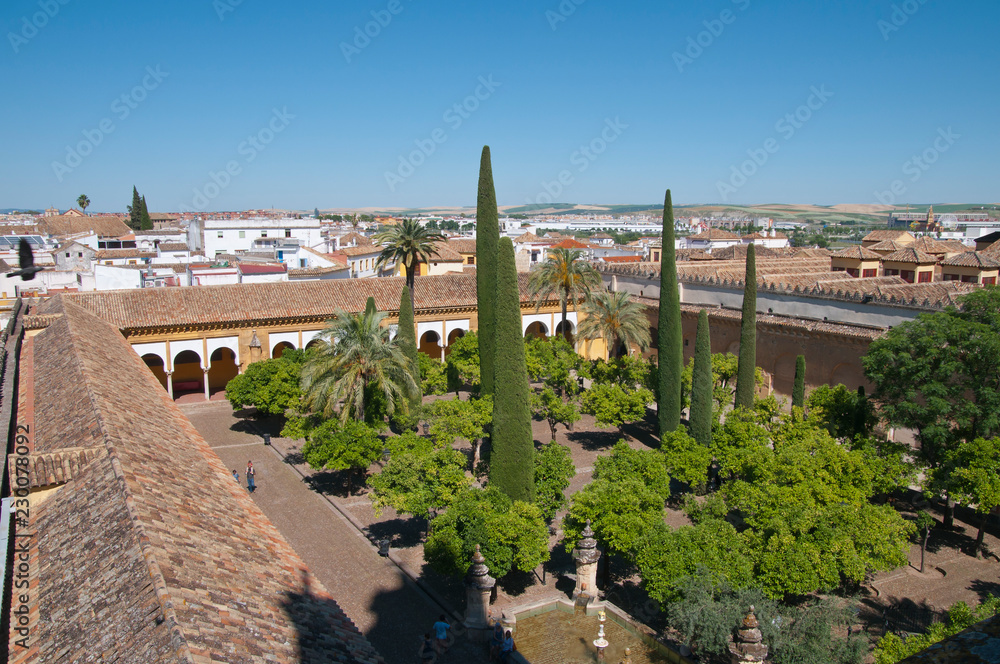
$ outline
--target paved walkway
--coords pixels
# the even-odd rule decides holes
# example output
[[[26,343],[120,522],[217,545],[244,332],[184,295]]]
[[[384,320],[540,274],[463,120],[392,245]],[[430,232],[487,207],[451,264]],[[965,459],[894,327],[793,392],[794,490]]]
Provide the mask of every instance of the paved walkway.
[[[252,459],[256,472],[257,491],[253,495],[254,500],[389,664],[408,664],[419,660],[416,654],[424,635],[443,610],[424,593],[392,562],[379,556],[374,546],[329,502],[304,482],[301,476],[240,419],[234,416],[228,402],[198,404],[182,405],[184,412],[229,468],[238,470],[244,487],[246,462]],[[484,651],[461,639],[439,661],[443,663],[486,661]]]

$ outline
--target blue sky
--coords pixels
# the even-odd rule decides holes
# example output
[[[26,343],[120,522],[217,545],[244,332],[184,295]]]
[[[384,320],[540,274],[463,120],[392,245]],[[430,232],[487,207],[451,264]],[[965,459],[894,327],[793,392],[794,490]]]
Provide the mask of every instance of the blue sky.
[[[261,0],[191,0],[147,3],[73,0],[7,0],[1,10],[0,79],[7,97],[0,109],[0,207],[70,207],[81,192],[92,198],[91,211],[123,211],[136,184],[153,211],[336,207],[412,207],[474,205],[480,149],[490,144],[499,202],[654,203],[671,187],[676,203],[993,202],[1000,142],[997,126],[1000,6],[993,2],[926,0],[619,2],[600,0],[469,2],[414,0],[278,3]]]

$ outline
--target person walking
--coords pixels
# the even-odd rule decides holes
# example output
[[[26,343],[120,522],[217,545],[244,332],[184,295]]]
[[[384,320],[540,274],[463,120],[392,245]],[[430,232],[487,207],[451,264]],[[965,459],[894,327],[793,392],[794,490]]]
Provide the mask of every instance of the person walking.
[[[246,472],[247,484],[249,492],[253,493],[255,490],[255,471],[251,461],[248,461]]]
[[[448,631],[451,625],[446,622],[446,616],[441,614],[438,621],[434,623],[433,628],[434,632],[435,632],[437,652],[440,654],[444,653],[451,644]]]

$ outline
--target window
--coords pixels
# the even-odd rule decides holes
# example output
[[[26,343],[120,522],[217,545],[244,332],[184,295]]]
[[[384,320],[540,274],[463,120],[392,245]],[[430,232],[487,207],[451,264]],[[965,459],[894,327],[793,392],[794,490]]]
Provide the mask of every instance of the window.
[[[239,230],[239,239],[245,239],[246,232],[241,230],[240,232]]]
[[[261,233],[260,237],[265,238],[268,236],[267,230],[262,230]]]
[[[877,269],[863,269],[863,278],[873,278],[877,276]]]
[[[960,279],[959,275],[951,274],[946,274],[943,274],[943,281],[959,281]]]
[[[221,239],[225,236],[224,235],[223,231],[218,231],[217,234],[217,238]]]
[[[932,281],[933,273],[932,271],[922,271],[918,273],[918,283],[928,283]]]
[[[128,260],[127,263],[129,265],[136,265],[138,261],[134,260]]]
[[[66,258],[70,258],[71,255],[70,252],[66,252],[65,255]]]
[[[859,275],[859,270],[856,268],[847,268],[846,271],[851,277],[857,278]]]
[[[475,265],[475,256],[469,256],[467,260],[468,260],[468,265]]]
[[[996,285],[997,278],[995,277],[983,277],[982,282],[983,285]]]
[[[900,270],[899,275],[902,279],[908,283],[914,283],[914,272],[907,270]]]
[[[284,231],[285,233],[285,237],[287,238],[291,238],[292,236],[292,230],[288,228],[287,227]]]

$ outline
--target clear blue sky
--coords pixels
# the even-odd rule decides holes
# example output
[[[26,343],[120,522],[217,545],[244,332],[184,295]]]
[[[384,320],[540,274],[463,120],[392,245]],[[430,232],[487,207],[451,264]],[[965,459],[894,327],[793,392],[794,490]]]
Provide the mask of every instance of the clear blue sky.
[[[123,211],[136,184],[152,210],[474,205],[480,149],[490,144],[500,205],[547,201],[546,184],[560,203],[654,203],[671,187],[676,203],[875,203],[896,184],[896,202],[995,202],[1000,135],[997,129],[1000,7],[996,2],[927,0],[620,2],[597,0],[470,2],[415,0],[274,3],[261,0],[138,2],[66,0],[8,0],[3,3],[0,74],[6,98],[0,110],[0,207],[73,206],[79,193],[89,194],[92,211]],[[356,37],[373,19],[372,11],[387,25],[369,25],[370,43]],[[419,141],[434,153],[412,155]],[[744,164],[754,153],[763,164]],[[66,148],[88,152],[75,159]]]

